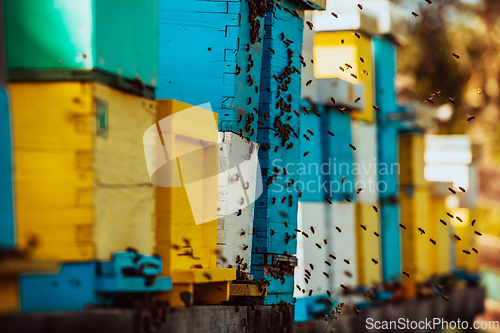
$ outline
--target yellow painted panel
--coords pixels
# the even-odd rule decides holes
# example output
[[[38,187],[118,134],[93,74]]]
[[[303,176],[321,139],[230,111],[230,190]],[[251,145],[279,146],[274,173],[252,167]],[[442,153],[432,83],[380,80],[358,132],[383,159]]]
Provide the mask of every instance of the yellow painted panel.
[[[429,203],[429,237],[436,241],[436,246],[429,242],[430,254],[430,276],[439,275],[448,275],[451,273],[450,260],[450,240],[452,227],[449,218],[446,214],[447,212],[445,202],[445,198],[439,198],[431,197]],[[444,220],[448,225],[446,226],[441,223],[440,219]]]
[[[0,293],[1,297],[0,306],[0,314],[18,312],[19,308],[19,294],[18,277],[0,277]]]
[[[207,283],[215,281],[230,281],[236,279],[236,269],[232,268],[213,268],[209,269],[197,268],[199,269],[179,270],[174,270],[172,276],[172,283]]]
[[[229,300],[229,282],[217,282],[201,284],[194,284],[194,299],[196,303],[207,304],[219,304]]]
[[[182,300],[181,295],[183,292],[190,293],[193,300],[194,300],[194,284],[173,284],[170,292],[160,293],[157,297],[158,300],[165,301],[169,302],[170,306],[175,307],[182,307],[186,306],[185,302]]]
[[[143,137],[144,133],[151,125],[155,124],[157,107],[156,102],[111,88],[101,84],[94,84],[94,97],[107,103],[108,132],[106,136],[96,135],[94,143],[94,197],[95,217],[94,238],[96,249],[96,259],[109,259],[112,252],[125,250],[128,246],[135,248],[142,253],[150,255],[154,253],[155,239],[155,219],[154,188],[150,181],[144,157]]]
[[[473,231],[477,229],[471,226],[470,211],[464,208],[453,209],[451,213],[455,216],[459,216],[463,222],[458,221],[456,218],[451,220],[455,230],[455,234],[461,238],[461,241],[454,240],[456,247],[456,268],[466,270],[470,272],[476,272],[478,269],[478,255],[471,248],[477,248],[476,241],[477,236]],[[468,250],[471,254],[464,253],[463,250]]]
[[[260,286],[253,284],[231,283],[230,286],[230,295],[231,297],[236,296],[265,296],[267,293],[267,286]]]
[[[372,46],[371,38],[363,34],[359,40],[353,32],[345,31],[339,31],[337,32],[320,32],[315,34],[314,49],[313,48],[315,63],[315,76],[319,78],[338,77],[357,84],[363,84],[366,96],[360,96],[364,104],[362,111],[356,111],[351,114],[354,119],[363,120],[370,122],[375,122],[374,107],[374,68]],[[352,69],[348,70],[344,63],[351,65]],[[339,65],[343,67],[345,71],[343,72],[339,69]],[[356,75],[357,79],[351,76],[352,73]],[[364,62],[359,61],[361,56],[364,60]],[[367,71],[367,75],[362,71]],[[340,42],[344,39],[344,43]]]
[[[400,174],[399,180],[401,185],[411,185],[422,186],[427,184],[424,175],[424,141],[422,135],[414,134],[401,134],[399,137],[399,152]]]
[[[367,229],[366,231],[357,225],[355,229],[356,231],[357,255],[358,285],[363,286],[369,286],[381,282],[381,253],[380,236],[377,236],[373,233],[376,232],[380,235],[380,228],[379,216],[372,207],[375,204],[356,204],[356,218],[357,224],[361,224],[365,225]],[[379,264],[375,264],[372,259],[378,260]]]
[[[414,193],[410,195],[404,190],[400,192],[401,198],[401,223],[407,228],[401,232],[403,254],[402,258],[403,266],[403,270],[410,274],[410,278],[403,277],[403,281],[407,287],[416,283],[422,282],[429,278],[430,266],[429,237],[429,192],[425,189],[416,189]],[[422,234],[417,228],[422,228],[427,234]],[[410,294],[411,297],[415,296]]]

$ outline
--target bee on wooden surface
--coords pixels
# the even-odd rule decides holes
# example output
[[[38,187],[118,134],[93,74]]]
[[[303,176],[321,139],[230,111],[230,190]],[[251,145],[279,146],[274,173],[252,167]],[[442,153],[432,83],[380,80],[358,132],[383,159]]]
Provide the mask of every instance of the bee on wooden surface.
[[[357,103],[359,102],[361,98],[359,97],[357,98],[356,98],[354,102]]]
[[[288,47],[290,47],[290,44],[294,42],[293,41],[289,39],[286,39],[286,40],[282,42]]]
[[[354,32],[354,34],[359,40],[361,36],[358,32]]]
[[[303,134],[303,137],[308,141],[310,141],[310,138],[305,134]]]
[[[330,205],[333,204],[332,200],[331,200],[328,198],[325,199]]]
[[[471,226],[474,226],[476,222],[475,218],[473,221],[472,219]]]
[[[336,136],[335,135],[332,131],[328,131],[328,134],[332,136]]]
[[[373,206],[374,211],[377,213],[378,213],[378,208],[375,206]]]
[[[478,250],[474,248],[472,248],[473,251],[477,254],[478,254]]]
[[[340,287],[345,290],[348,291],[349,290],[345,285],[341,284],[340,283]]]
[[[455,59],[460,59],[460,56],[457,54],[456,53],[452,53],[453,57],[457,58]]]
[[[276,199],[274,196],[271,200],[271,204],[275,204],[276,203]]]
[[[310,30],[313,30],[314,27],[312,22],[308,21],[306,21],[306,25],[308,26]]]
[[[419,16],[417,12],[412,12],[412,14],[414,17],[418,17]]]
[[[362,224],[359,226],[366,231],[367,230],[366,226],[365,226]]]
[[[363,8],[362,4],[357,4],[357,7],[361,10],[363,10]]]
[[[288,197],[284,196],[281,201],[281,203],[284,203],[287,198]]]
[[[453,188],[449,187],[448,189],[451,193],[456,194],[456,192]]]
[[[455,102],[454,98],[450,98],[452,97],[448,98],[448,101],[453,104],[455,104]]]
[[[375,259],[373,258],[371,259],[374,264],[377,265],[379,262]]]
[[[336,229],[340,234],[342,232],[340,228],[338,227],[336,227]]]
[[[306,83],[306,87],[310,85],[313,81],[312,80],[308,80]]]
[[[350,264],[350,260],[346,259],[344,259],[344,261],[346,264]]]
[[[353,149],[354,150],[356,150],[356,147],[354,145],[350,144],[349,143],[349,147]]]
[[[250,105],[252,103],[252,99],[250,96],[247,101],[247,105]]]
[[[448,224],[442,219],[440,219],[440,222],[444,225],[446,226]]]
[[[322,248],[320,244],[316,243],[315,245],[320,249]]]
[[[429,239],[432,244],[435,245],[436,245],[436,241],[432,239]]]
[[[460,191],[461,191],[465,193],[466,191],[467,190],[463,187],[459,187]]]
[[[474,119],[475,119],[475,116],[471,116],[467,118],[467,122],[471,123],[470,122]]]
[[[447,298],[444,294],[442,297],[444,300],[449,302],[448,296]]]
[[[331,15],[335,17],[336,18],[338,18],[338,15],[336,13],[332,12],[331,11]]]
[[[401,228],[406,230],[406,226],[401,223],[398,223],[398,224]]]
[[[378,234],[380,233],[375,232],[374,231],[374,235],[377,237],[381,236]]]
[[[334,260],[336,260],[336,256],[332,254],[329,254],[329,258],[330,257]]]
[[[482,233],[478,232],[479,231],[474,231],[475,234],[479,236],[482,236]]]
[[[419,231],[421,235],[424,234],[425,234],[425,230],[421,228],[418,228],[418,232]]]
[[[409,278],[410,276],[411,275],[407,272],[406,271],[402,271],[402,272],[405,276]]]
[[[455,217],[458,221],[463,222],[463,220],[458,216]]]
[[[447,212],[447,214],[450,218],[454,218],[454,217],[451,213]]]
[[[356,75],[353,73],[351,73],[351,75],[353,78],[358,79],[357,75]]]
[[[373,105],[373,109],[377,110],[375,111],[380,111],[379,107],[375,105]]]

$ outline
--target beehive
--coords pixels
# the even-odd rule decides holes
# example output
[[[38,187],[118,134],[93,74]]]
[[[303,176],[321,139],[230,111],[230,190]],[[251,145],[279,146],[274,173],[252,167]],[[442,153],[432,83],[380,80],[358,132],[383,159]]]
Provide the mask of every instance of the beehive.
[[[5,14],[6,56],[11,79],[31,81],[38,80],[48,81],[55,80],[79,80],[90,75],[97,75],[106,82],[146,94],[147,86],[154,88],[157,84],[157,36],[157,0],[147,0],[139,2],[131,0],[122,1],[118,0],[105,1],[91,0],[76,1],[66,0],[43,0],[35,2],[28,0],[13,1],[7,0],[4,7]]]
[[[155,234],[154,190],[148,176],[141,137],[144,132],[156,120],[156,102],[116,90],[99,83],[61,82],[57,83],[10,83],[15,153],[15,181],[16,189],[17,243],[20,249],[28,252],[33,259],[66,261],[101,260],[109,259],[112,252],[132,247],[145,254],[152,254],[154,250]]]
[[[358,279],[357,284],[360,286],[369,286],[380,283],[382,279],[381,272],[381,267],[383,263],[381,255],[379,213],[375,212],[371,204],[358,204],[356,206],[356,226],[355,224],[357,251],[357,265]],[[361,226],[361,225],[366,226],[366,231]],[[372,259],[376,260],[378,262],[374,262]]]
[[[477,272],[479,260],[478,254],[473,251],[472,248],[477,249],[476,238],[481,236],[474,234],[478,227],[472,227],[471,224],[470,211],[465,208],[456,208],[451,211],[451,214],[456,218],[451,219],[451,223],[454,228],[454,233],[462,240],[452,239],[455,245],[456,270],[460,271]],[[463,252],[464,250],[469,251],[470,255]],[[456,216],[460,217],[463,222],[459,221]]]
[[[438,193],[437,191],[431,190],[429,206],[429,237],[436,241],[436,246],[429,242],[430,252],[436,254],[430,256],[430,275],[434,276],[438,275],[442,276],[451,274],[451,258],[450,254],[451,248],[451,237],[453,226],[450,222],[450,220],[446,213],[447,213],[444,193]],[[447,225],[442,224],[439,220],[443,220]]]

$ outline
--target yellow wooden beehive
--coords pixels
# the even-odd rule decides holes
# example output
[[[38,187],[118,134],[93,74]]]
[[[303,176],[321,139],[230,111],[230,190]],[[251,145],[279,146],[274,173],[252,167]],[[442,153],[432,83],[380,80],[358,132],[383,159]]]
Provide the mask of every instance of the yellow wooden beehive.
[[[356,203],[356,219],[357,223],[356,227],[357,253],[358,285],[363,286],[370,286],[381,282],[381,264],[383,264],[381,258],[381,251],[380,236],[376,236],[374,232],[380,235],[380,222],[378,213],[375,212],[372,204],[362,204]],[[360,227],[360,225],[366,226],[367,231]],[[374,259],[380,263],[376,264],[371,260]]]
[[[158,120],[161,133],[161,143],[165,148],[167,155],[171,152],[178,157],[170,158],[174,164],[171,179],[180,176],[180,187],[156,187],[156,253],[160,254],[164,261],[163,275],[172,277],[173,290],[162,294],[161,298],[168,301],[173,306],[182,306],[186,303],[181,300],[181,292],[187,292],[194,295],[194,301],[199,303],[216,304],[229,299],[229,281],[236,279],[236,270],[232,268],[216,268],[217,250],[217,235],[218,153],[216,144],[184,154],[183,151],[193,150],[200,140],[218,143],[217,114],[213,113],[207,121],[201,124],[194,119],[187,122],[177,121],[167,134],[161,120],[188,109],[194,112],[193,118],[197,118],[196,112],[207,113],[208,111],[174,100],[158,100]],[[190,196],[193,192],[192,183],[187,184],[189,178],[200,181],[199,186],[194,189],[199,199],[194,204]]]
[[[122,92],[99,83],[85,82],[55,82],[51,83],[10,83],[15,153],[15,177],[18,248],[30,254],[31,258],[39,260],[78,261],[97,259],[103,260],[110,259],[111,253],[132,247],[145,254],[153,254],[155,243],[155,222],[154,189],[148,178],[142,142],[143,132],[156,121],[156,102]]]

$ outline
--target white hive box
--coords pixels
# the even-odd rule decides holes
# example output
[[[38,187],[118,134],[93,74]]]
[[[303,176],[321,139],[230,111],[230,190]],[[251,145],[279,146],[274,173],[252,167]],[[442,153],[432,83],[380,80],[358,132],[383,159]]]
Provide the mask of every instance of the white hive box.
[[[351,127],[352,129],[353,143],[356,148],[353,155],[354,159],[354,167],[353,171],[354,175],[356,189],[360,187],[363,189],[360,193],[356,195],[356,201],[362,203],[367,203],[376,205],[378,201],[378,193],[377,189],[378,175],[377,148],[377,129],[375,124],[365,123],[366,122],[353,121]],[[381,185],[381,190],[383,190],[383,185]]]

